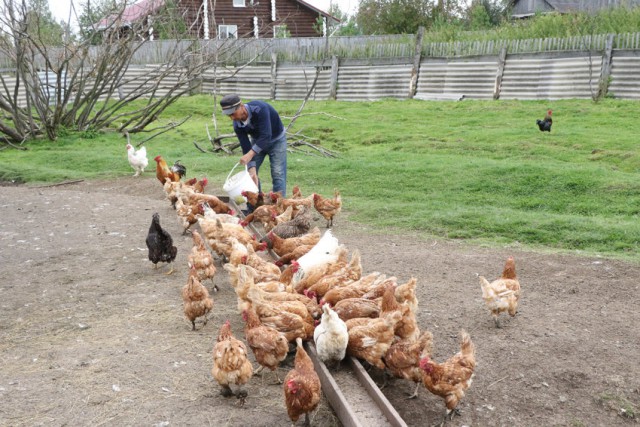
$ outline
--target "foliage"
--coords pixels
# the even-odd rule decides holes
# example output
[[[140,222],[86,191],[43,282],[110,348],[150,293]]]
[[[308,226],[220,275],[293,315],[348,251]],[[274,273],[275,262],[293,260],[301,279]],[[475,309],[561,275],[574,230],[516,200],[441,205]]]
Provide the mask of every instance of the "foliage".
[[[356,21],[363,34],[415,34],[420,26],[428,27],[431,21],[430,8],[431,4],[427,1],[421,0],[362,0],[360,3]]]
[[[338,187],[343,195],[344,213],[352,220],[372,226],[372,230],[391,227],[420,234],[497,245],[507,245],[636,259],[640,249],[640,151],[638,144],[637,102],[605,99],[596,104],[585,100],[431,102],[412,100],[388,100],[372,102],[307,101],[303,115],[297,119],[291,132],[303,132],[317,144],[341,154],[331,159],[292,153],[289,158],[289,187],[298,184],[304,192],[330,193]],[[0,152],[0,180],[33,182],[125,176],[133,173],[126,160],[125,141],[118,133],[71,133],[53,143],[30,141],[28,151],[6,150]],[[170,161],[180,159],[187,167],[189,176],[207,175],[215,194],[240,155],[216,155],[195,150],[193,143],[209,148],[206,127],[211,128],[212,97],[202,95],[182,98],[166,108],[158,124],[176,122],[188,115],[192,118],[182,126],[146,142],[149,159],[160,153]],[[300,101],[272,101],[287,125],[300,106]],[[551,133],[539,133],[534,121],[550,108],[554,109],[554,127]],[[232,132],[230,120],[218,120],[220,134]],[[132,134],[133,145],[146,137]],[[130,109],[135,110],[142,101],[133,101]]]
[[[290,38],[291,34],[286,24],[281,24],[274,27],[275,32],[274,37],[277,38]]]

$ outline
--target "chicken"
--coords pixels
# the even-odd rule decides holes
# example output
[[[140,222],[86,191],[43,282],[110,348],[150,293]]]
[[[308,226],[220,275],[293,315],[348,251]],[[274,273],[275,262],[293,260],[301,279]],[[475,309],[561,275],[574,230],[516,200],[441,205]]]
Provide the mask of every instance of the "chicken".
[[[552,121],[552,110],[549,109],[543,120],[537,119],[536,122],[540,131],[544,132],[545,131],[549,132],[551,131]]]
[[[198,275],[199,280],[203,280],[210,279],[213,284],[213,289],[216,293],[218,289],[214,282],[214,277],[216,273],[216,266],[215,268],[213,257],[206,246],[204,240],[197,231],[193,231],[192,236],[194,245],[191,250],[188,256],[188,260],[189,266],[195,268]]]
[[[326,364],[333,362],[339,366],[340,361],[345,357],[347,345],[349,341],[349,334],[345,323],[327,304],[322,307],[323,312],[320,323],[316,327],[314,331],[314,340],[317,352],[318,358]]]
[[[176,160],[172,166],[170,168],[171,171],[179,176],[179,179],[182,179],[186,173],[186,168],[185,166],[181,164],[179,160]]]
[[[284,299],[270,299],[264,294],[270,294],[265,292],[261,292],[260,289],[251,285],[247,292],[247,298],[255,308],[258,315],[261,319],[268,316],[275,316],[281,313],[286,312],[294,314],[298,316],[305,322],[314,326],[314,319],[304,302],[298,300]],[[304,298],[310,300],[307,296],[301,295]]]
[[[262,286],[265,283],[255,283],[254,278],[255,270],[250,269],[245,266],[239,266],[238,273],[238,289],[245,286],[256,289],[255,297],[259,297],[259,299],[267,302],[271,301],[275,302],[294,301],[302,303],[306,308],[311,317],[315,319],[321,316],[322,311],[316,299],[310,296],[293,292],[279,291],[271,292],[267,290]],[[308,321],[313,320],[308,318],[304,312],[299,313],[294,310]],[[246,291],[247,298],[251,299],[248,288]],[[238,291],[243,293],[243,290]]]
[[[181,222],[183,229],[183,235],[185,235],[190,231],[190,227],[197,222],[198,217],[204,214],[203,204],[197,205],[187,205],[183,203],[181,199],[177,198],[175,205],[176,213],[178,217]]]
[[[223,223],[227,223],[240,224],[240,218],[232,214],[226,213],[216,213],[211,207],[208,203],[201,203],[203,210],[203,214],[205,218],[213,220],[217,218]]]
[[[294,261],[303,256],[313,248],[313,245],[300,245],[292,250],[291,252],[285,253],[275,260],[274,264],[279,267],[281,267]]]
[[[358,297],[354,298],[349,298],[343,299],[336,303],[333,309],[342,320],[346,321],[353,318],[376,318],[380,316],[380,305],[375,301]],[[331,304],[324,304],[323,306],[330,305]]]
[[[129,142],[126,146],[129,165],[134,169],[135,173],[133,176],[139,176],[144,170],[148,165],[148,160],[146,152],[146,147],[142,146],[137,151]]]
[[[330,274],[327,274],[320,278],[313,284],[306,289],[309,291],[321,298],[330,290],[335,287],[342,286],[360,279],[362,275],[362,268],[360,252],[357,249],[353,251],[351,259],[349,263]]]
[[[283,256],[294,251],[298,247],[303,246],[314,245],[318,243],[321,237],[320,230],[316,227],[309,232],[300,236],[287,238],[285,239],[272,232],[270,232],[261,240],[266,242],[270,248],[274,250],[278,255]]]
[[[157,164],[156,167],[156,177],[164,187],[167,179],[174,182],[180,181],[180,175],[170,169],[168,165],[161,155],[159,155],[154,158]]]
[[[415,314],[408,304],[400,304],[396,301],[395,294],[395,283],[387,283],[381,302],[381,308],[380,317],[385,317],[394,312],[400,312],[402,317],[400,321],[396,323],[394,331],[395,335],[402,339],[416,339],[420,333]]]
[[[309,413],[313,411],[318,405],[321,397],[321,387],[320,380],[314,369],[313,363],[304,349],[302,345],[302,341],[299,337],[296,341],[297,345],[297,350],[294,363],[294,367],[286,376],[284,382],[284,391],[285,399],[288,415],[294,425],[303,413],[305,416],[305,426],[310,426],[310,420]]]
[[[183,306],[184,314],[192,322],[192,330],[195,330],[195,320],[200,317],[204,317],[203,322],[203,328],[207,323],[208,319],[207,316],[213,306],[213,301],[210,297],[206,287],[203,286],[198,278],[198,274],[195,268],[190,268],[188,279],[182,290]]]
[[[281,224],[290,221],[293,217],[293,207],[289,206],[281,213],[275,217],[275,225]],[[277,213],[277,208],[276,211]]]
[[[501,328],[499,316],[502,312],[506,312],[513,318],[516,314],[521,291],[519,281],[516,275],[514,257],[509,257],[506,262],[501,277],[490,283],[484,276],[479,276],[480,283],[482,290],[483,300],[491,312],[495,322],[496,327]]]
[[[301,288],[296,287],[296,284],[302,280],[306,276],[314,269],[321,268],[325,268],[328,264],[336,262],[340,258],[340,254],[345,255],[347,249],[343,246],[339,245],[338,239],[334,237],[330,230],[327,230],[322,237],[309,252],[297,260],[299,267],[292,280],[292,284],[298,292],[302,292]]]
[[[311,216],[309,210],[303,207],[297,212],[299,213],[289,221],[278,224],[270,230],[270,234],[272,233],[284,239],[293,237],[297,237],[305,234],[311,229]]]
[[[294,185],[292,191],[292,198],[296,199],[300,199],[304,197],[303,196],[299,186],[298,185]]]
[[[245,227],[250,223],[255,222],[259,222],[263,226],[265,230],[269,230],[276,225],[276,212],[273,206],[269,205],[261,205],[255,209],[239,223]]]
[[[275,373],[278,383],[282,382],[277,374],[277,368],[282,361],[286,358],[289,347],[287,339],[283,334],[272,327],[266,326],[261,323],[258,316],[252,306],[242,311],[242,318],[246,322],[244,332],[247,343],[251,349],[257,362],[260,366],[256,372],[256,374],[267,368]]]
[[[417,278],[412,278],[405,283],[397,286],[395,290],[395,296],[396,300],[400,303],[405,303],[409,305],[414,312],[418,309],[418,300],[415,292],[417,283]]]
[[[333,220],[336,215],[341,211],[342,203],[340,192],[335,188],[333,198],[326,198],[317,193],[313,195],[313,204],[315,209],[319,213],[324,217],[327,222],[326,228],[333,226]]]
[[[247,200],[247,204],[249,204],[254,207],[254,209],[265,204],[264,196],[264,192],[258,192],[246,191],[246,190],[241,192],[241,195]]]
[[[321,305],[327,303],[334,307],[340,301],[349,298],[363,298],[373,300],[382,296],[387,283],[396,281],[394,277],[387,278],[385,275],[378,272],[374,272],[362,277],[359,281],[350,283],[346,286],[334,287],[325,294],[320,301]]]
[[[261,243],[256,240],[255,236],[246,231],[240,224],[226,223],[221,222],[219,218],[212,220],[204,218],[198,218],[198,222],[203,233],[207,237],[207,242],[210,246],[218,255],[223,256],[228,259],[232,251],[232,237],[236,239],[245,246],[252,245],[255,251],[261,251],[266,249],[266,243]]]
[[[153,214],[151,226],[150,227],[146,239],[146,243],[148,250],[148,258],[154,265],[156,269],[159,262],[163,262],[170,264],[174,261],[177,255],[177,247],[173,245],[173,240],[170,234],[161,227],[159,214],[157,212]],[[171,270],[165,274],[173,274],[173,266],[171,266]]]
[[[231,207],[226,203],[221,200],[215,195],[200,193],[193,192],[188,194],[188,204],[192,205],[202,203],[208,204],[216,213],[223,214],[227,214],[234,215],[235,213]]]
[[[422,378],[423,385],[432,393],[445,399],[446,411],[443,422],[449,415],[451,419],[455,414],[459,414],[458,405],[460,401],[471,384],[476,365],[475,352],[475,346],[471,340],[469,334],[463,330],[460,334],[460,351],[443,363],[438,363],[430,359],[430,356],[426,356],[420,359],[419,366],[424,372]]]
[[[313,194],[305,198],[285,198],[280,196],[279,193],[269,193],[272,200],[275,205],[278,212],[283,213],[290,207],[292,208],[292,217],[294,217],[298,214],[299,210],[305,207],[311,209],[313,202]]]
[[[399,322],[402,316],[397,310],[387,317],[372,319],[350,319],[345,322],[349,332],[349,342],[347,348],[347,354],[364,360],[384,371],[385,365],[382,359],[388,350],[394,339],[394,329],[397,322]]]
[[[243,406],[248,392],[241,387],[249,381],[253,374],[253,367],[248,358],[248,352],[244,343],[233,336],[228,319],[220,329],[216,344],[213,349],[213,363],[212,374],[214,378],[222,388],[220,394],[226,397],[232,396],[234,393],[231,387],[233,385],[238,386],[236,393],[240,406]]]
[[[419,365],[420,360],[432,354],[433,336],[430,331],[425,331],[420,335],[418,339],[404,339],[395,341],[388,349],[383,359],[386,367],[392,375],[398,378],[406,379],[416,383],[416,387],[413,394],[409,395],[409,399],[417,397],[419,387],[422,382],[422,371]]]

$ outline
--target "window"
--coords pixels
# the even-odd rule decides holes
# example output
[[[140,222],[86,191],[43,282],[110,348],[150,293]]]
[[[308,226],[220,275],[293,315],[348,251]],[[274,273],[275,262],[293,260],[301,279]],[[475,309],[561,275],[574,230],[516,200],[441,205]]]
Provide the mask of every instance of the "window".
[[[291,35],[287,27],[287,25],[276,25],[272,28],[274,28],[274,38],[286,38],[291,37]]]
[[[233,0],[233,6],[236,7],[245,7],[245,0]]]
[[[237,39],[237,25],[219,25],[218,34],[218,38],[221,39]]]

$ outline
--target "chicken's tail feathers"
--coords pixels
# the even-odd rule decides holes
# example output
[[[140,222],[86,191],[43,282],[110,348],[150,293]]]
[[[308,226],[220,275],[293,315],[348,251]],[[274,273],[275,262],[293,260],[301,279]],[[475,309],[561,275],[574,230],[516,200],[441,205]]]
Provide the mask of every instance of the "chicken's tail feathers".
[[[460,345],[461,353],[466,356],[471,356],[475,354],[475,346],[470,337],[467,331],[463,329],[460,332]]]
[[[502,278],[509,279],[516,279],[515,262],[514,258],[509,256],[507,260],[506,260],[502,275]]]
[[[146,148],[145,146],[141,146],[138,150],[137,153],[141,156],[147,157],[146,156]]]

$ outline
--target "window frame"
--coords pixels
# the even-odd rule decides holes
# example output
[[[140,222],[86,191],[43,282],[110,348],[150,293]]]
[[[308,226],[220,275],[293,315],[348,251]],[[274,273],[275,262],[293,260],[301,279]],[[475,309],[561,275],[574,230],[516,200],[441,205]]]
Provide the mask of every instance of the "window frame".
[[[219,25],[218,26],[218,39],[238,39],[238,27],[237,25],[229,24],[221,24]],[[235,29],[235,31],[230,31],[231,28]],[[224,32],[223,30],[224,27]],[[223,36],[224,33],[224,38]]]

